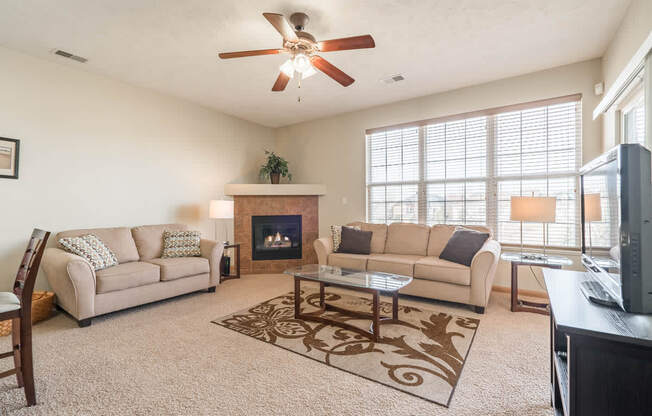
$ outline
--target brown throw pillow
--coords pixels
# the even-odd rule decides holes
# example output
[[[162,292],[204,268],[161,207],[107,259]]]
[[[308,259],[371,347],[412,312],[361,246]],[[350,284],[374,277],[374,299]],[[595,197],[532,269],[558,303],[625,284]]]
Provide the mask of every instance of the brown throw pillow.
[[[364,254],[370,254],[371,240],[373,233],[370,231],[363,231],[348,227],[342,227],[341,234],[341,241],[337,253]]]
[[[333,251],[337,253],[341,242],[341,232],[342,228],[348,227],[350,226],[334,225],[331,228],[332,237]],[[349,228],[353,228],[359,230],[360,230],[360,226],[352,226]]]
[[[439,257],[442,259],[463,265],[470,266],[474,256],[481,248],[489,237],[489,233],[483,233],[473,230],[461,227],[457,227],[454,233],[449,240]]]

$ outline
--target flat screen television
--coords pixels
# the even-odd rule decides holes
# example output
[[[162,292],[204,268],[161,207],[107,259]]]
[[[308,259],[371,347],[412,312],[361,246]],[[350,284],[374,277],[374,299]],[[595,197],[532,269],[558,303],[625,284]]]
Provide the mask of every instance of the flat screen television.
[[[651,155],[649,150],[638,144],[622,144],[587,164],[580,170],[581,184],[582,262],[587,271],[588,279],[580,285],[583,292],[591,301],[620,307],[629,313],[652,313],[652,204]]]

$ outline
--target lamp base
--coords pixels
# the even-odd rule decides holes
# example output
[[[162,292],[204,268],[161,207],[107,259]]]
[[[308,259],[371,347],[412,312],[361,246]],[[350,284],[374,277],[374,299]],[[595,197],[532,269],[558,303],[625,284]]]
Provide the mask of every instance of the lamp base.
[[[548,255],[535,253],[522,253],[521,256],[523,259],[534,260],[546,260],[548,259]]]

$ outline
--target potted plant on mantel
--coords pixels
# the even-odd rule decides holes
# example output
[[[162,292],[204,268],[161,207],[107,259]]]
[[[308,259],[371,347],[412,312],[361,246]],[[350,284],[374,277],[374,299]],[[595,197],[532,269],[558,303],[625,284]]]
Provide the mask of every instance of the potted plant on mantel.
[[[265,154],[267,155],[267,160],[265,164],[261,166],[259,173],[261,178],[265,178],[269,177],[272,184],[279,184],[280,176],[287,177],[291,182],[292,178],[292,174],[288,171],[288,162],[283,158],[279,156],[272,152],[265,150]]]

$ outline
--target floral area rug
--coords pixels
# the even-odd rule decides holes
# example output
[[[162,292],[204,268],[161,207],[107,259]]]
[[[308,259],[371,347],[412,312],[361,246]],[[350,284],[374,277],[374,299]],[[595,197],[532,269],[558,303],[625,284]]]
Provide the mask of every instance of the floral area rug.
[[[460,376],[479,323],[478,319],[458,316],[410,306],[403,306],[399,299],[399,320],[404,323],[380,325],[380,340],[375,342],[360,334],[333,325],[294,319],[294,293],[289,293],[213,321],[213,323],[324,363],[331,366],[444,406],[448,406]],[[329,293],[327,288],[326,302],[346,309],[371,312],[371,299],[339,293]],[[319,292],[306,289],[301,292],[303,313],[319,311]],[[369,329],[371,320],[355,319],[334,311],[325,311],[322,316],[349,323],[364,329]],[[392,316],[392,303],[381,302],[381,316]]]

